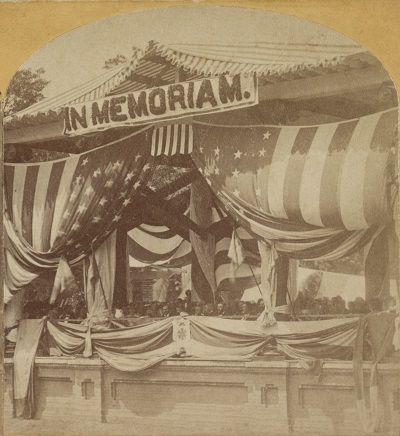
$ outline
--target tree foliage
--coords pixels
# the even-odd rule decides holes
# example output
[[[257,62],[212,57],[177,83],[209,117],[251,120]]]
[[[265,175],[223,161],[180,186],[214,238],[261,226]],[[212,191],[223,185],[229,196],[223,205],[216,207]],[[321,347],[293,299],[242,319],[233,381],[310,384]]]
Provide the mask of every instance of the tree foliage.
[[[24,109],[45,98],[44,97],[43,90],[50,82],[44,78],[45,70],[42,68],[36,70],[26,69],[19,70],[13,77],[8,88],[5,103],[5,115],[11,115]]]
[[[120,54],[118,54],[113,58],[111,58],[105,61],[103,68],[108,70],[109,69],[113,68],[127,61],[127,59],[124,55]]]
[[[300,260],[300,267],[308,268],[325,271],[345,274],[360,275],[364,275],[364,264],[363,251],[360,250],[348,256],[338,259],[331,261],[305,260]]]

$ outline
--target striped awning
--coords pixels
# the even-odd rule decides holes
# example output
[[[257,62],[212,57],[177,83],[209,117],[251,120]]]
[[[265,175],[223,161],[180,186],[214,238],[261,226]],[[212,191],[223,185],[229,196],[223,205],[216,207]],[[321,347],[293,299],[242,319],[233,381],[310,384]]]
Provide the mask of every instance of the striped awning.
[[[108,95],[128,77],[136,67],[143,56],[143,51],[135,48],[130,60],[113,68],[108,70],[94,79],[51,98],[47,98],[11,116],[5,117],[4,122],[8,129],[17,128],[22,125],[39,124],[46,123],[59,120],[64,106],[74,104],[90,101],[104,97]]]
[[[266,82],[286,81],[360,68],[379,64],[376,58],[356,44],[348,45],[327,45],[260,43],[249,43],[224,45],[166,44],[150,41],[143,57],[138,64],[133,74],[113,90],[112,94],[131,92],[146,88],[157,79],[157,85],[163,85],[175,82],[176,69],[183,69],[185,80],[192,80],[200,77],[227,74],[232,76],[237,74],[250,75],[256,74]]]
[[[380,64],[377,59],[357,45],[327,45],[259,43],[245,44],[219,45],[164,44],[151,41],[145,51],[134,49],[131,60],[104,73],[91,81],[57,96],[43,100],[4,120],[7,130],[23,126],[41,124],[59,120],[61,116],[61,109],[67,105],[79,103],[113,95],[174,83],[178,69],[183,70],[184,81],[205,76],[224,74],[234,75],[238,74],[262,76],[265,82],[285,81],[361,68]]]
[[[215,44],[211,45],[201,44],[173,44],[167,45],[150,41],[148,51],[152,50],[176,66],[198,74],[211,75],[216,75],[227,73],[231,75],[242,74],[272,75],[314,69],[320,67],[332,67],[343,61],[347,57],[361,52],[360,46],[356,44],[348,45],[333,45],[285,43],[267,43],[263,42],[235,44]]]

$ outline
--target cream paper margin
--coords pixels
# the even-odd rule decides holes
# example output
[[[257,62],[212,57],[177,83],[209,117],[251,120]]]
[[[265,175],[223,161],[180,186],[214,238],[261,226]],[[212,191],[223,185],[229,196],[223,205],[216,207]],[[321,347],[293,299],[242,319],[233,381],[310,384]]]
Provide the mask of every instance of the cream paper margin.
[[[167,0],[155,1],[122,1],[84,0],[72,2],[66,0],[54,1],[30,1],[20,0],[13,2],[0,0],[0,91],[3,100],[9,82],[16,71],[27,58],[46,43],[68,31],[91,22],[120,14],[148,9],[181,5],[192,7],[211,6],[221,6],[242,7],[273,11],[303,18],[326,26],[347,36],[363,46],[378,58],[390,74],[398,90],[400,89],[400,0],[250,0],[232,1],[218,0],[171,1]],[[0,338],[0,388],[3,370],[3,336]],[[2,160],[2,130],[0,125],[0,164]],[[3,426],[2,418],[0,415],[0,434],[2,434]],[[4,267],[2,259],[0,259],[0,273]],[[0,233],[0,246],[4,243]],[[2,310],[2,303],[0,305],[0,319]],[[0,225],[2,228],[2,221],[0,216]],[[3,296],[1,291],[0,303]]]

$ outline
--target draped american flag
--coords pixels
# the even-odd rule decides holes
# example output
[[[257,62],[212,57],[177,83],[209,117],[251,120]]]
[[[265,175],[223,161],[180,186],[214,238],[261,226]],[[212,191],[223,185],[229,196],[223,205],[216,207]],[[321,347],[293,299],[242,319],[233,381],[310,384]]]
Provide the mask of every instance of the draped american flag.
[[[220,126],[197,122],[195,132],[195,161],[214,187],[229,192],[232,201],[243,209],[247,206],[273,217],[314,226],[353,230],[358,230],[380,225],[390,219],[390,212],[387,188],[387,167],[396,132],[398,117],[397,108],[353,120],[316,126]]]
[[[6,212],[16,234],[38,253],[49,253],[59,256],[63,254],[70,259],[74,259],[98,246],[115,228],[122,217],[125,210],[134,200],[151,175],[151,165],[149,161],[150,151],[145,139],[146,132],[142,131],[92,151],[61,160],[31,164],[4,164],[4,187]],[[12,241],[14,235],[9,235],[8,242]],[[18,253],[23,257],[24,253]]]

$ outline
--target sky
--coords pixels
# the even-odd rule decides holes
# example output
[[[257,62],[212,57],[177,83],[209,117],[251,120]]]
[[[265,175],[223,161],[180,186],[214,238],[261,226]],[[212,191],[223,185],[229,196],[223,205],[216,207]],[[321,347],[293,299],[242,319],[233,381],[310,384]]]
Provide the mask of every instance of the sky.
[[[144,49],[150,40],[166,43],[203,43],[282,42],[322,44],[355,44],[351,39],[321,25],[294,17],[273,12],[250,9],[202,6],[198,7],[182,7],[162,8],[130,13],[98,21],[73,30],[53,40],[34,53],[20,68],[44,68],[46,72],[45,77],[51,82],[44,92],[46,97],[51,97],[88,81],[101,74],[104,61],[119,54],[129,57],[134,46]]]

